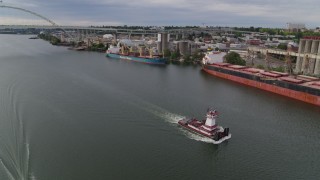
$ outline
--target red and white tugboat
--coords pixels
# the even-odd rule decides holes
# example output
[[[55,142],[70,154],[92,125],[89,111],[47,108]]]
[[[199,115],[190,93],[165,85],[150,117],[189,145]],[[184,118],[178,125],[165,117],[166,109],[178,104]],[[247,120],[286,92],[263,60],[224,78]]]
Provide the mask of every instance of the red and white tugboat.
[[[216,117],[218,116],[218,112],[216,110],[208,108],[206,116],[206,120],[198,120],[194,118],[189,119],[185,118],[179,121],[178,120],[178,124],[192,132],[196,133],[209,138],[212,139],[214,144],[218,144],[226,140],[231,138],[231,134],[229,132],[229,128],[224,128],[220,126],[216,125]]]

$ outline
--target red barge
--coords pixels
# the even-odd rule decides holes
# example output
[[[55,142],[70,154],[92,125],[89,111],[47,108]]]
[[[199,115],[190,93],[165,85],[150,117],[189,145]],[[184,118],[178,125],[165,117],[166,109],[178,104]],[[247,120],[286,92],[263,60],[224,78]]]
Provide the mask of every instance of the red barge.
[[[229,128],[224,128],[216,124],[216,117],[218,116],[218,112],[217,111],[212,109],[208,109],[206,116],[206,120],[198,120],[194,118],[189,119],[185,118],[179,121],[178,120],[178,124],[190,131],[199,135],[210,138],[214,144],[218,144],[226,140],[231,138],[231,134],[229,132]]]
[[[208,64],[204,59],[203,64],[203,71],[215,76],[233,81],[250,86],[285,96],[298,100],[319,106],[320,106],[320,79],[313,77],[301,75],[294,76],[284,73],[273,71],[268,72],[260,69],[252,68],[247,67],[238,65],[233,65],[226,63],[218,63]]]

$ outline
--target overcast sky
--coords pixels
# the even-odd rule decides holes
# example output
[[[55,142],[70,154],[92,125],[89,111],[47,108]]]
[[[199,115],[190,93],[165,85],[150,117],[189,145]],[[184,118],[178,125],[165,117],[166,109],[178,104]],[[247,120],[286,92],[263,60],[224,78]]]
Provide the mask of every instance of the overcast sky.
[[[308,28],[320,26],[320,8],[319,1],[313,0],[215,0],[49,0],[3,0],[5,3],[16,6],[28,9],[47,17],[60,25],[161,25],[176,25],[178,26],[191,25],[201,26],[204,22],[206,26],[242,26],[247,27],[251,26],[272,27],[285,27],[287,22],[300,23],[306,24]],[[24,13],[20,13],[15,10],[0,8],[0,24],[9,24],[26,23],[30,21],[37,22],[35,17],[30,17]]]

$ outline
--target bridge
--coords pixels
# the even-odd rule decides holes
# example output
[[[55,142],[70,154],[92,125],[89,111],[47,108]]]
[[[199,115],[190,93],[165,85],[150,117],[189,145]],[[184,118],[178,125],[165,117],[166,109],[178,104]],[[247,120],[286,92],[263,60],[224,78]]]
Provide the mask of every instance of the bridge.
[[[129,29],[115,28],[111,28],[83,26],[64,26],[54,25],[50,26],[46,25],[0,25],[0,29],[26,29],[30,28],[39,29],[47,29],[49,30],[54,29],[75,30],[86,30],[103,31],[108,33],[127,34],[157,34],[161,32],[166,32],[170,34],[178,34],[187,33],[185,34],[196,32],[205,32],[209,33],[218,32],[224,32],[227,30],[223,29],[217,29],[207,28],[209,29],[203,28],[190,28],[188,29],[184,28],[168,30],[155,30],[135,29]],[[232,32],[234,32],[230,29],[226,31]]]
[[[49,23],[51,25],[0,25],[0,30],[7,29],[29,29],[31,28],[36,29],[51,30],[60,29],[66,32],[66,31],[70,30],[75,31],[73,30],[82,31],[102,31],[106,33],[117,34],[148,35],[157,34],[161,32],[166,32],[170,34],[176,35],[177,34],[191,34],[195,32],[215,33],[222,32],[232,32],[234,31],[230,28],[187,28],[189,29],[184,28],[168,30],[155,30],[135,29],[113,28],[96,27],[78,26],[63,26],[59,25],[52,20],[36,12],[27,9],[6,4],[1,1],[0,2],[0,8],[3,8],[12,9],[24,12],[30,14],[39,18]]]
[[[4,4],[1,0],[0,2],[0,8],[6,8],[13,9],[25,12],[31,14],[40,18],[46,21],[52,25],[53,26],[59,26],[51,20],[37,13],[23,8],[17,7],[10,5],[8,5]]]
[[[49,23],[51,25],[0,25],[0,30],[14,30],[31,29],[52,30],[57,30],[59,29],[63,31],[71,41],[74,41],[75,39],[79,39],[79,37],[83,37],[84,34],[87,34],[91,32],[95,33],[96,31],[101,32],[113,34],[117,35],[118,34],[125,34],[132,35],[130,34],[141,35],[147,35],[147,34],[151,35],[155,35],[160,32],[156,30],[133,29],[126,29],[97,27],[75,26],[63,26],[59,25],[53,21],[46,17],[40,14],[30,10],[23,8],[5,4],[1,1],[0,2],[0,8],[3,8],[12,9],[24,12],[30,14],[39,18]]]
[[[156,30],[144,30],[128,29],[108,28],[98,27],[78,26],[60,26],[56,25],[52,26],[42,25],[0,25],[0,29],[30,29],[30,28],[47,30],[62,29],[66,31],[69,30],[81,30],[98,31],[102,31],[108,33],[127,34],[156,34],[160,32]]]

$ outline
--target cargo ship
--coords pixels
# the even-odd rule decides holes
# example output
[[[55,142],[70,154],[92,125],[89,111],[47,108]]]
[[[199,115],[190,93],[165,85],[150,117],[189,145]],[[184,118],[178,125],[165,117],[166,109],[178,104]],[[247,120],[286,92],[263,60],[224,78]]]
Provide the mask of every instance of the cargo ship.
[[[206,120],[198,120],[194,118],[185,118],[179,121],[178,122],[179,125],[183,127],[192,132],[211,139],[214,144],[218,144],[226,140],[231,138],[231,134],[229,132],[229,128],[223,128],[222,126],[218,126],[216,123],[216,119],[218,115],[218,113],[216,110],[208,108],[206,116]]]
[[[149,55],[145,55],[141,47],[140,53],[132,52],[125,50],[125,47],[122,46],[121,48],[119,47],[110,47],[106,52],[106,57],[110,57],[111,58],[128,60],[142,63],[151,64],[163,65],[167,63],[166,62],[165,58],[161,58],[160,56],[154,55],[153,54],[152,50],[149,50]]]
[[[226,79],[243,84],[288,97],[315,105],[320,106],[320,79],[315,77],[308,76],[302,75],[296,75],[296,76],[285,73],[273,71],[269,71],[237,65],[233,65],[228,63],[218,62],[210,62],[204,57],[202,70],[214,76]]]

